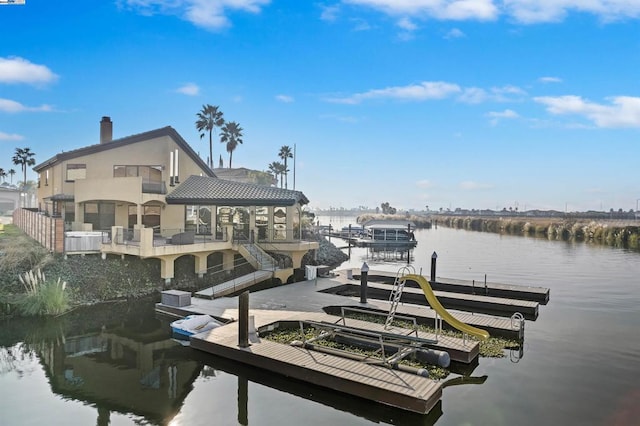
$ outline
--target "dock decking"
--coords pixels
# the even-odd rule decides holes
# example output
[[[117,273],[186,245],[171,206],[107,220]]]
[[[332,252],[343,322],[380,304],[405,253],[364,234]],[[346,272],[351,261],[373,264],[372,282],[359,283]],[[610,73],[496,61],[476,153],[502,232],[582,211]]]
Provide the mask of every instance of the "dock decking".
[[[344,393],[364,398],[395,407],[419,413],[428,413],[439,401],[442,394],[442,387],[441,383],[414,374],[356,361],[333,355],[284,344],[273,342],[255,335],[250,338],[251,343],[248,348],[238,347],[238,321],[191,337],[191,346],[196,349],[241,362],[249,365]],[[266,326],[265,322],[284,315],[286,320],[293,321],[309,317],[308,313],[293,315],[287,312],[271,311],[266,315],[255,315],[256,327]],[[329,316],[324,314],[310,316],[317,320]]]
[[[510,316],[517,312],[521,313],[526,319],[533,320],[537,319],[539,303],[525,300],[510,299],[479,295],[465,294],[438,291],[434,292],[441,304],[448,309],[470,310],[487,314],[503,316]],[[401,302],[419,305],[429,305],[422,290],[406,285],[401,296]],[[388,300],[392,289],[391,285],[373,282],[368,282],[367,296],[375,299]],[[349,295],[359,294],[361,284],[352,282],[327,290],[338,294]]]
[[[491,282],[487,282],[485,288],[485,282],[478,280],[466,280],[438,277],[437,276],[435,281],[430,281],[430,285],[434,291],[443,291],[457,293],[482,295],[486,296],[533,301],[544,305],[548,303],[550,296],[550,289],[543,287],[514,285]],[[396,274],[391,272],[381,271],[369,271],[368,278],[370,281],[387,283],[392,284],[395,278]],[[360,270],[355,268],[352,272],[354,278],[360,279]],[[406,286],[411,286],[418,287],[416,283],[408,282]]]

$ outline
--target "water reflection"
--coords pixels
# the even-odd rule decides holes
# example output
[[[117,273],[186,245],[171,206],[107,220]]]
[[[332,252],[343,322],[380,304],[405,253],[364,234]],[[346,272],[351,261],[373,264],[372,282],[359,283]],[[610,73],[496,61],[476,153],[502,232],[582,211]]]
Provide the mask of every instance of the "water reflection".
[[[3,333],[0,371],[5,372],[15,371],[24,359],[37,356],[48,379],[52,392],[66,399],[72,399],[97,407],[97,425],[109,424],[110,413],[114,411],[143,417],[152,423],[165,424],[179,411],[196,378],[202,374],[211,374],[203,370],[203,363],[188,358],[184,347],[169,338],[170,329],[167,324],[153,317],[153,304],[143,303],[136,308],[133,304],[110,305],[80,310],[63,317],[40,321],[29,320],[11,321],[5,329],[23,330],[22,341],[11,341],[12,337]],[[21,340],[19,335],[14,333],[13,340]]]
[[[14,320],[6,322],[0,334],[0,374],[15,373],[21,375],[24,371],[41,366],[52,393],[67,401],[77,401],[94,410],[94,418],[97,425],[113,425],[114,415],[138,418],[136,423],[169,425],[182,409],[187,397],[201,381],[223,373],[237,377],[237,407],[224,407],[226,413],[217,413],[227,419],[235,411],[238,425],[259,424],[259,419],[250,419],[250,413],[260,412],[264,408],[258,395],[251,401],[250,384],[254,383],[319,404],[317,410],[327,407],[377,423],[394,424],[433,425],[443,413],[440,402],[427,416],[411,413],[315,386],[191,349],[170,338],[169,321],[155,316],[152,303],[140,302],[100,306],[75,311],[63,317],[45,320]],[[29,420],[23,417],[2,418],[14,425]],[[476,378],[465,378],[456,383],[479,383]],[[81,420],[71,419],[68,424],[84,424]],[[200,415],[207,417],[207,408],[203,407]],[[227,383],[224,393],[233,393]]]

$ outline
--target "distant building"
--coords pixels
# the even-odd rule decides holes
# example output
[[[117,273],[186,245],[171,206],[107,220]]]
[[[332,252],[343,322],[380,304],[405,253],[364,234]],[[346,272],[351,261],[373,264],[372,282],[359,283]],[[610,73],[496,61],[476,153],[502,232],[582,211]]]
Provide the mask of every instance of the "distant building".
[[[18,189],[5,186],[0,186],[0,215],[4,215],[11,214],[14,210],[20,206],[21,193]]]

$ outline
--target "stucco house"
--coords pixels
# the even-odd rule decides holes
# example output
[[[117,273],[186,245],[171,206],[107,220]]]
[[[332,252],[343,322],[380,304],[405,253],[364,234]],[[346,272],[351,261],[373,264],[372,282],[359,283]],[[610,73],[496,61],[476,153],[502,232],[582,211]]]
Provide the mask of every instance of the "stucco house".
[[[220,179],[214,173],[179,134],[171,126],[112,140],[113,126],[110,117],[103,117],[100,123],[100,143],[71,151],[61,152],[34,167],[39,177],[37,190],[38,210],[48,216],[63,218],[66,231],[104,231],[100,252],[161,259],[162,278],[173,278],[173,263],[179,256],[195,256],[196,272],[201,275],[207,272],[210,254],[222,253],[224,269],[232,269],[234,256],[239,253],[258,268],[265,251],[282,254],[291,258],[290,270],[277,272],[283,280],[301,265],[302,255],[318,246],[317,242],[302,241],[302,207],[309,202],[303,192]]]

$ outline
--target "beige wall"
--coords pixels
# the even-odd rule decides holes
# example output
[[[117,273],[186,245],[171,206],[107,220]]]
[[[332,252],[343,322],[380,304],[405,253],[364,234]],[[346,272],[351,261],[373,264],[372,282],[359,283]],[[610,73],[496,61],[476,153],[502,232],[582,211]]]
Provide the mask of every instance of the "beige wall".
[[[169,194],[175,187],[170,186],[170,153],[178,149],[178,167],[180,182],[184,181],[188,176],[205,174],[204,170],[194,161],[168,135],[79,157],[61,162],[39,173],[40,185],[37,194],[40,208],[45,209],[44,199],[57,194],[74,195],[75,203],[90,201],[117,201],[124,202],[120,207],[116,206],[116,225],[127,226],[127,203],[142,204],[153,202],[165,203],[165,195],[153,194],[142,194],[142,177],[113,178],[113,169],[114,165],[136,165],[163,166],[162,177]],[[167,206],[162,211],[161,227],[174,228],[183,228],[184,206]],[[86,178],[70,182],[66,181],[67,164],[86,164]]]

